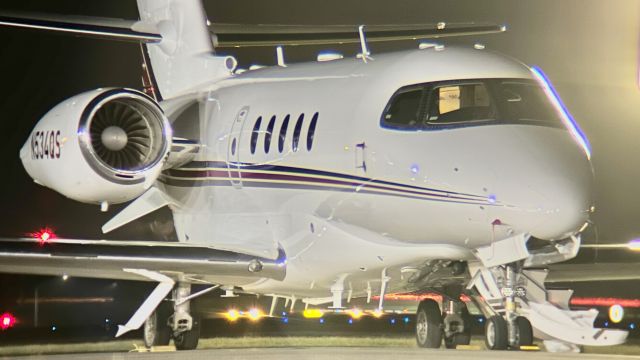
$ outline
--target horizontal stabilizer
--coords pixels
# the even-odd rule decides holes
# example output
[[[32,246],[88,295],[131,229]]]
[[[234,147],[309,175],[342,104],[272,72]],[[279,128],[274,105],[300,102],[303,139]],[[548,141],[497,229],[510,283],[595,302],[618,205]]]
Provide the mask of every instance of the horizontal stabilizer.
[[[328,25],[323,26],[311,25],[272,25],[260,24],[256,25],[215,23],[210,26],[215,36],[215,47],[239,47],[262,46],[297,45],[360,44],[358,26],[350,25]],[[375,42],[429,39],[447,37],[492,34],[506,31],[506,26],[491,24],[450,24],[441,23],[432,25],[373,25],[365,27],[367,42]]]
[[[132,21],[121,19],[117,19],[93,17],[83,17],[62,15],[40,14],[9,12],[0,12],[0,26],[16,27],[37,30],[45,30],[70,34],[80,36],[133,42],[154,43],[162,41],[162,37],[147,25],[138,21]]]

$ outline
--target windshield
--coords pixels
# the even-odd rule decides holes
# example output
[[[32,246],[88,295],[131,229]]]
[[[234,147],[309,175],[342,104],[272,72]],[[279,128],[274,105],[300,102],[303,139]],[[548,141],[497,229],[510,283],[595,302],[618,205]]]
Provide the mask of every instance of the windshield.
[[[537,83],[530,81],[503,81],[498,84],[497,94],[499,102],[504,110],[506,117],[513,120],[536,121],[543,121],[557,123],[561,121],[557,113],[548,99],[544,91]]]
[[[473,126],[487,124],[526,124],[556,127],[562,127],[562,122],[540,85],[529,79],[475,79],[471,80],[457,80],[413,85],[399,89],[390,100],[381,119],[382,127],[402,130],[425,130]]]

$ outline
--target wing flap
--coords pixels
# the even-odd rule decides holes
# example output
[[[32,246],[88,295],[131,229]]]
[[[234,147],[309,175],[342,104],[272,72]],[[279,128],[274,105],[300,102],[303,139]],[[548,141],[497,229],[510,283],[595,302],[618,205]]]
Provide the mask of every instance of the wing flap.
[[[45,275],[61,275],[66,274],[70,276],[132,280],[142,280],[136,275],[123,270],[130,268],[136,268],[165,273],[200,275],[218,279],[231,278],[255,279],[262,278],[283,279],[285,274],[284,252],[280,251],[279,257],[273,260],[222,250],[200,247],[182,246],[171,243],[150,242],[146,244],[140,241],[128,245],[126,241],[108,242],[63,239],[59,241],[43,244],[27,239],[0,239],[0,272]],[[260,263],[259,271],[254,265],[252,272],[250,264]]]

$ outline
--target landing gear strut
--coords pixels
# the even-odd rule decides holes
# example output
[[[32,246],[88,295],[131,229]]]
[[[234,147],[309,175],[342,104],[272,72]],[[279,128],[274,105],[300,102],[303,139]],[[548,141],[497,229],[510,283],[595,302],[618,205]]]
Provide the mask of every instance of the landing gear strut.
[[[521,271],[521,263],[510,263],[496,269],[497,279],[495,283],[492,297],[484,297],[490,307],[492,315],[488,316],[485,328],[485,344],[488,349],[492,350],[519,349],[523,346],[528,346],[533,344],[533,332],[531,324],[528,319],[518,314],[518,307],[517,298],[524,298],[526,295],[526,290],[519,283],[518,278]],[[492,274],[488,272],[485,274]]]
[[[471,337],[471,326],[472,320],[466,305],[460,301],[450,299],[443,302],[444,312],[443,310],[444,322],[444,339],[445,347],[449,349],[454,349],[459,345],[469,345]]]
[[[144,342],[147,347],[156,346],[168,345],[172,337],[177,350],[191,350],[197,347],[200,335],[200,322],[198,318],[191,315],[190,303],[191,285],[187,283],[178,283],[176,287],[173,291],[173,309],[165,302],[160,304],[157,308],[147,319],[144,324]]]
[[[169,319],[169,323],[173,332],[174,343],[177,350],[191,350],[197,347],[200,335],[200,324],[198,319],[191,316],[190,311],[190,301],[188,298],[191,293],[191,284],[185,283],[179,283],[175,289],[173,297],[175,301],[174,309],[174,313]]]

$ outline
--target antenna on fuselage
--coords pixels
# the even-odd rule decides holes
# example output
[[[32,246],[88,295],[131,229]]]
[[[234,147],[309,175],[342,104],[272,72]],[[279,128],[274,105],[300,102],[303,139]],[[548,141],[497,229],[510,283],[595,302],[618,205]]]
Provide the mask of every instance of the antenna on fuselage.
[[[284,56],[283,48],[282,46],[278,46],[276,47],[277,65],[281,67],[286,67]]]
[[[367,60],[371,60],[370,55],[366,41],[366,39],[364,31],[365,25],[360,25],[358,28],[359,35],[361,48],[361,54],[358,54],[358,57],[361,57],[364,63],[367,63]]]

